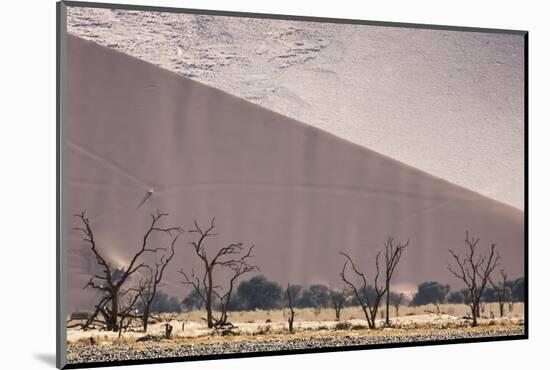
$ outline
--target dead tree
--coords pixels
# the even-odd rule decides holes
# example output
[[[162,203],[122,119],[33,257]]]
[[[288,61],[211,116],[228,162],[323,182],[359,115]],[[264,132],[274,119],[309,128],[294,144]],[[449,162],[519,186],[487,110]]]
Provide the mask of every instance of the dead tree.
[[[118,337],[121,338],[123,329],[125,331],[132,327],[132,319],[136,319],[136,316],[133,311],[134,311],[137,301],[141,296],[145,287],[141,281],[136,287],[132,287],[124,290],[119,291],[119,304],[120,302],[118,317],[119,324],[118,327]]]
[[[80,219],[82,226],[73,228],[83,234],[83,240],[88,243],[102,272],[94,274],[83,288],[91,288],[101,293],[93,313],[82,327],[86,328],[95,323],[103,325],[106,330],[119,331],[121,324],[121,313],[130,312],[137,299],[133,293],[129,301],[130,305],[121,306],[121,300],[133,291],[124,287],[133,275],[147,266],[141,259],[147,253],[156,253],[165,248],[153,248],[149,246],[150,237],[154,234],[166,234],[171,237],[182,232],[182,228],[174,227],[163,228],[158,226],[158,221],[169,214],[157,212],[151,216],[152,220],[148,229],[144,235],[140,246],[136,253],[132,256],[128,265],[122,268],[115,268],[103,255],[98,249],[96,243],[90,222],[84,210],[83,213],[74,215]]]
[[[141,316],[142,320],[143,331],[147,333],[148,324],[151,312],[151,307],[163,278],[164,272],[169,263],[173,258],[175,253],[174,246],[178,238],[177,235],[172,241],[169,251],[162,255],[159,261],[155,263],[154,271],[151,267],[147,265],[149,272],[149,278],[143,283],[143,288],[140,294],[140,301],[143,307],[143,311]]]
[[[228,325],[232,326],[228,321],[228,311],[230,303],[231,297],[234,287],[235,283],[240,276],[244,274],[259,269],[255,266],[244,263],[233,263],[226,266],[231,270],[231,274],[228,287],[223,294],[216,289],[212,290],[218,299],[220,310],[220,314],[219,318],[212,317],[214,321],[214,325],[217,327],[222,327]]]
[[[290,284],[288,284],[286,290],[287,300],[289,311],[288,323],[289,329],[289,333],[293,333],[294,331],[293,323],[294,323],[295,312],[293,309],[292,299],[292,295],[290,291]]]
[[[118,316],[118,337],[120,338],[123,332],[133,329],[133,320],[142,318],[138,315],[138,311],[136,307],[137,302],[143,293],[145,286],[143,279],[138,281],[137,284],[132,285],[128,288],[120,288],[118,300],[119,304],[118,309],[119,309]],[[133,280],[130,276],[126,285],[130,285],[130,281]]]
[[[345,286],[341,291],[336,292],[331,288],[329,292],[333,307],[335,311],[335,317],[336,321],[340,321],[341,313],[343,309],[344,305],[344,304],[349,296],[349,291],[348,291]]]
[[[405,249],[409,243],[409,238],[403,245],[400,241],[394,244],[394,239],[390,235],[384,244],[385,270],[385,279],[386,301],[386,316],[385,318],[386,326],[390,325],[389,313],[390,301],[390,286],[392,277],[396,267],[400,260],[403,253]]]
[[[507,288],[508,290],[507,283],[508,281],[506,272],[501,268],[500,273],[502,278],[501,283],[494,283],[490,276],[489,278],[489,282],[495,291],[498,300],[500,317],[504,317],[504,306],[508,299],[509,293],[508,295]]]
[[[390,302],[394,307],[396,313],[395,316],[398,317],[399,315],[399,309],[401,305],[403,302],[404,294],[402,293],[398,294],[392,293],[389,296]]]
[[[244,250],[242,243],[232,243],[224,247],[219,248],[212,256],[208,256],[206,249],[206,240],[211,237],[216,235],[213,231],[215,227],[213,218],[208,228],[202,229],[195,220],[194,224],[194,228],[188,232],[198,234],[198,240],[191,243],[194,251],[201,261],[204,267],[201,277],[197,276],[193,270],[190,276],[182,270],[179,271],[184,278],[183,284],[192,286],[204,304],[207,316],[206,321],[209,328],[225,326],[229,324],[227,320],[227,313],[234,285],[237,279],[244,274],[251,271],[259,270],[257,266],[249,264],[248,260],[253,257],[252,252],[254,245],[250,246],[248,250]],[[232,274],[229,280],[229,285],[224,294],[219,291],[223,288],[219,285],[216,285],[213,278],[213,273],[218,267],[228,269]],[[219,299],[221,308],[221,315],[217,318],[213,316],[214,300],[216,297]]]
[[[480,309],[481,298],[489,280],[491,274],[500,262],[500,256],[496,248],[496,244],[492,242],[489,255],[481,255],[476,250],[480,239],[472,237],[470,238],[468,230],[466,230],[466,236],[464,241],[467,251],[463,258],[452,250],[448,250],[454,259],[454,269],[449,262],[448,266],[448,270],[457,278],[466,284],[469,295],[469,304],[472,315],[472,326],[477,326]]]
[[[380,269],[379,262],[380,252],[377,253],[375,260],[376,272],[374,280],[373,293],[375,297],[369,297],[367,286],[368,288],[366,275],[362,272],[358,270],[355,264],[349,255],[343,252],[340,252],[346,259],[340,274],[341,279],[349,286],[360,305],[370,329],[376,328],[376,319],[381,300],[386,292],[386,286],[380,286],[378,281],[380,273]],[[353,272],[359,279],[359,283],[354,282],[346,276],[346,269],[349,263]]]

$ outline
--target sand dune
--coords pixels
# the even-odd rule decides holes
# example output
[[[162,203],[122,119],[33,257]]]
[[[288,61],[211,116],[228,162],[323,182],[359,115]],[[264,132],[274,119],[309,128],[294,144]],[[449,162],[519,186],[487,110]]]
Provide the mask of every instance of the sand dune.
[[[480,237],[485,248],[492,241],[497,242],[503,257],[503,266],[512,278],[523,274],[523,212],[442,180],[352,143],[234,96],[121,53],[69,35],[68,56],[67,182],[68,200],[65,211],[68,216],[87,209],[100,249],[107,252],[114,263],[123,264],[131,251],[136,249],[149,221],[149,214],[158,209],[171,213],[167,222],[189,228],[195,218],[205,224],[215,215],[218,234],[214,247],[237,241],[256,245],[255,261],[267,277],[278,281],[305,284],[319,282],[337,285],[342,259],[337,253],[343,249],[371,268],[374,255],[388,235],[412,241],[396,274],[396,283],[408,287],[428,279],[457,284],[446,270],[449,248],[461,248],[466,227]],[[82,288],[95,265],[77,232],[71,232],[68,237],[69,263],[69,310],[85,308],[92,298]],[[184,295],[177,270],[182,267],[188,270],[199,265],[188,244],[194,236],[185,233],[177,247],[177,255],[167,275],[164,290],[173,295]],[[155,192],[141,207],[137,208],[151,187]],[[77,220],[69,217],[69,227],[76,226]]]
[[[524,136],[524,37],[520,35],[393,27],[364,26],[345,24],[139,11],[68,7],[68,30],[75,35],[125,53],[230,93],[358,144],[444,179],[523,210]]]

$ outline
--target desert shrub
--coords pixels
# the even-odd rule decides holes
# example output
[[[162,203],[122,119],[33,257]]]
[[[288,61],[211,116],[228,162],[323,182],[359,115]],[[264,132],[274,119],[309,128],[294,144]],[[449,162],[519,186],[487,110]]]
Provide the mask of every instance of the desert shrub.
[[[335,325],[335,329],[338,330],[347,330],[351,329],[352,325],[351,323],[347,322],[339,322]]]
[[[522,277],[513,281],[512,284],[511,288],[513,300],[517,302],[523,302],[525,299],[524,282],[524,278]]]
[[[483,302],[498,302],[498,298],[497,293],[495,289],[491,287],[486,287],[482,294],[481,298]]]
[[[268,334],[271,330],[272,329],[270,325],[266,325],[259,328],[258,329],[254,334],[257,335],[263,335]]]
[[[464,292],[462,291],[452,291],[454,292],[450,292],[447,297],[447,301],[448,303],[457,304],[461,304],[465,303],[465,299]]]
[[[181,306],[179,300],[175,297],[170,296],[159,290],[155,295],[150,307],[150,312],[157,313],[169,312],[172,313],[177,313],[181,312]],[[141,313],[143,310],[143,306],[142,302],[138,302],[137,308]]]
[[[261,276],[256,276],[246,281],[241,282],[237,290],[237,297],[241,304],[241,309],[246,310],[253,310],[258,309],[267,310],[282,307],[282,289],[278,283],[267,280],[265,277],[260,275]]]
[[[322,308],[326,308],[331,306],[330,292],[328,287],[324,285],[319,284],[315,284],[306,289],[302,290],[299,300],[297,300],[297,307],[303,308],[310,307],[319,310]]]
[[[447,295],[450,289],[450,285],[444,285],[434,281],[421,283],[418,287],[418,290],[413,299],[410,305],[416,306],[430,304],[436,304],[438,305],[444,303]]]
[[[182,300],[181,305],[185,311],[201,310],[203,307],[203,302],[200,296],[197,291],[194,289]]]
[[[369,329],[368,326],[359,324],[358,324],[351,326],[351,330],[364,330]]]

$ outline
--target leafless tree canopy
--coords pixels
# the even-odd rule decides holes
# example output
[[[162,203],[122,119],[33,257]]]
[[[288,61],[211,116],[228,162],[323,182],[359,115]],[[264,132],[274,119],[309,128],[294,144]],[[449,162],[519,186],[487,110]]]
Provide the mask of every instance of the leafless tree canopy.
[[[141,280],[136,286],[126,287],[130,281],[139,271],[150,268],[141,258],[148,253],[154,254],[167,248],[154,248],[149,245],[152,234],[165,234],[173,237],[172,246],[176,241],[178,236],[183,230],[178,227],[160,227],[158,222],[169,214],[157,212],[151,215],[151,224],[143,236],[141,244],[126,267],[114,267],[97,247],[90,221],[84,210],[81,214],[74,215],[81,221],[81,226],[74,228],[83,235],[83,240],[88,243],[96,259],[96,263],[100,266],[101,272],[93,275],[89,280],[85,287],[93,289],[101,293],[99,301],[95,304],[95,308],[93,313],[83,326],[87,328],[94,322],[104,326],[106,330],[120,331],[125,324],[127,319],[132,313],[137,301],[143,293],[145,286]]]
[[[510,295],[512,295],[508,293],[509,288],[507,286],[508,278],[507,273],[502,268],[500,271],[501,279],[501,283],[495,283],[489,275],[489,282],[495,291],[498,300],[500,317],[504,317],[504,306],[506,301],[508,301]]]
[[[409,244],[409,238],[405,243],[397,242],[390,235],[384,244],[385,270],[385,279],[386,301],[386,325],[389,326],[390,322],[389,316],[390,296],[391,293],[390,286],[394,271],[398,264],[405,249]]]
[[[466,230],[466,236],[464,240],[466,247],[466,252],[465,256],[461,256],[452,250],[449,251],[453,259],[453,265],[448,264],[448,269],[453,275],[464,283],[468,290],[471,302],[469,304],[472,314],[473,321],[472,325],[477,327],[477,319],[479,315],[480,307],[481,297],[490,279],[491,274],[500,263],[500,256],[496,248],[496,244],[492,243],[488,255],[482,255],[477,250],[480,239],[478,238],[470,237],[468,230]]]
[[[379,284],[380,268],[379,260],[381,252],[377,253],[375,260],[376,272],[373,282],[374,297],[370,297],[367,289],[368,285],[366,276],[363,272],[359,271],[355,264],[349,255],[341,251],[346,260],[340,273],[341,279],[347,284],[354,294],[361,307],[367,321],[369,328],[376,328],[376,323],[375,322],[380,302],[386,291],[385,286]],[[353,280],[348,276],[346,274],[348,265],[350,266],[353,274],[357,279]],[[359,282],[354,282],[359,279]]]
[[[254,245],[250,246],[248,249],[244,249],[242,243],[232,243],[224,247],[219,248],[212,256],[209,256],[206,249],[206,240],[218,234],[213,233],[215,226],[213,218],[207,228],[201,228],[195,220],[194,224],[194,228],[188,231],[198,235],[198,240],[191,243],[195,254],[202,260],[203,270],[198,276],[193,270],[189,276],[184,270],[179,270],[184,279],[183,284],[192,286],[204,303],[207,314],[206,320],[209,328],[225,326],[230,324],[227,320],[227,313],[235,283],[242,275],[252,271],[259,270],[257,266],[252,265],[248,261],[253,257],[252,253]],[[213,273],[217,266],[230,271],[231,276],[225,289],[213,281]],[[214,317],[213,312],[214,297],[218,298],[221,312],[219,317]]]
[[[153,303],[163,278],[164,272],[166,268],[175,255],[175,251],[174,247],[178,237],[177,235],[172,241],[169,249],[162,254],[159,261],[155,263],[155,267],[153,268],[147,265],[146,267],[149,272],[149,277],[139,284],[142,288],[139,295],[143,308],[142,319],[143,329],[146,333],[151,312],[151,306]]]
[[[404,302],[405,301],[404,297],[404,293],[400,293],[398,294],[394,293],[390,293],[389,296],[390,304],[394,306],[396,314],[396,316],[399,316],[399,309]]]
[[[391,279],[405,249],[409,244],[409,239],[404,243],[396,242],[393,237],[388,237],[384,244],[384,280],[382,284],[379,282],[380,274],[380,258],[381,252],[378,252],[375,259],[375,264],[376,272],[374,276],[371,293],[369,294],[367,279],[365,273],[361,272],[348,254],[341,252],[346,260],[340,273],[341,278],[353,292],[362,309],[368,324],[369,328],[376,328],[376,318],[382,297],[386,294],[386,324],[389,324],[389,299]],[[346,275],[348,264],[355,278],[355,280]]]
[[[350,293],[346,286],[339,291],[335,291],[331,288],[329,291],[330,296],[333,307],[335,311],[335,315],[336,321],[340,321],[341,313],[343,309],[345,303],[349,297],[349,293]]]

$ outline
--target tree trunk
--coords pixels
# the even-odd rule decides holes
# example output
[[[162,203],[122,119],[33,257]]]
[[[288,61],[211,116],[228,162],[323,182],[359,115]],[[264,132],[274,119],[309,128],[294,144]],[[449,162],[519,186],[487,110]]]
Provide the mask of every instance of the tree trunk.
[[[288,319],[289,329],[289,333],[293,333],[294,331],[293,327],[294,317],[294,311],[291,311]]]
[[[369,328],[373,328],[369,314],[366,307],[362,305],[361,306],[361,307],[363,311],[367,321],[368,325]]]
[[[146,334],[148,326],[148,321],[150,313],[149,314],[149,309],[147,306],[144,310],[143,317],[143,329]]]
[[[208,278],[208,286],[207,290],[205,306],[207,313],[207,322],[208,328],[212,328],[214,326],[212,312],[212,293],[213,295],[212,286],[213,283],[211,270],[210,268],[207,274]]]
[[[119,328],[118,321],[118,291],[114,291],[111,303],[111,313],[109,326],[112,331],[117,332]]]
[[[369,326],[371,330],[376,328],[376,323],[377,309],[378,305],[374,310],[371,311],[371,318]]]
[[[389,279],[386,283],[387,290],[386,295],[386,326],[389,326],[390,322],[389,316],[390,316],[389,310],[390,302],[390,283]]]

